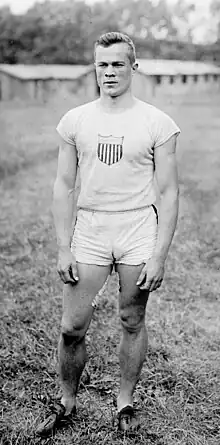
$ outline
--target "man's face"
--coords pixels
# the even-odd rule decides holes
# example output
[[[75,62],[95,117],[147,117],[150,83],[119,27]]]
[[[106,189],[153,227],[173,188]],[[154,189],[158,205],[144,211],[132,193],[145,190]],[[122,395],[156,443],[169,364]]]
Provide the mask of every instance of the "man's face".
[[[121,95],[129,89],[131,85],[132,75],[138,65],[135,64],[132,66],[128,57],[128,45],[125,43],[117,43],[107,47],[99,46],[96,48],[95,63],[97,79],[98,84],[102,93],[107,96],[116,97]]]

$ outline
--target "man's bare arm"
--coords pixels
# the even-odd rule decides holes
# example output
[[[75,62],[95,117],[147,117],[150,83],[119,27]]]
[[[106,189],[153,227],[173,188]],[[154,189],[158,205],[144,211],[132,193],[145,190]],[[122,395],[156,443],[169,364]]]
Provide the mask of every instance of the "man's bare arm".
[[[141,273],[136,284],[142,289],[153,291],[160,287],[163,280],[165,263],[169,249],[175,230],[178,216],[179,194],[178,179],[176,157],[176,136],[172,136],[168,142],[160,146],[155,149],[155,175],[160,195],[158,234],[157,241],[153,256],[143,268]]]
[[[154,254],[155,257],[162,261],[166,260],[170,245],[171,244],[176,227],[178,215],[179,199],[179,193],[178,178],[176,156],[176,136],[173,136],[168,142],[160,146],[155,149],[155,175],[160,195],[159,217],[158,234],[157,242]]]
[[[74,203],[74,193],[77,171],[77,157],[76,150],[73,145],[67,143],[60,139],[57,174],[53,190],[53,202],[52,209],[57,237],[58,251],[58,271],[62,280],[65,282],[71,282],[71,275],[77,277],[76,266],[74,259],[71,253],[70,248],[72,233],[72,227]]]

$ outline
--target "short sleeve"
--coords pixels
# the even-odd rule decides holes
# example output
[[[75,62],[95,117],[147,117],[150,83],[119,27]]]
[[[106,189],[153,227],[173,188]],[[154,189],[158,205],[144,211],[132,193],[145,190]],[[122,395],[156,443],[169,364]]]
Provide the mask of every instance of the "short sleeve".
[[[69,111],[62,117],[57,126],[56,129],[58,133],[62,138],[64,141],[70,144],[75,146],[76,123],[77,118],[76,114],[74,109]]]
[[[177,125],[172,118],[165,113],[159,110],[156,111],[158,111],[156,117],[155,115],[154,130],[154,146],[155,148],[165,143],[174,135],[179,135],[181,131],[180,132],[180,128]]]

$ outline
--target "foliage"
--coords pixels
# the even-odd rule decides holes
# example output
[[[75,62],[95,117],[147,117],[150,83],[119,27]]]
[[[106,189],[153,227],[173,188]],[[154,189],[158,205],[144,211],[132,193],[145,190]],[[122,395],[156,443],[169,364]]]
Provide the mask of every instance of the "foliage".
[[[26,63],[35,64],[39,63],[78,64],[91,63],[93,59],[93,46],[96,39],[101,33],[114,30],[120,30],[131,36],[136,44],[139,57],[148,57],[197,59],[202,57],[202,51],[192,43],[192,33],[188,21],[189,14],[193,9],[193,4],[181,0],[174,6],[169,5],[166,0],[155,2],[148,0],[121,0],[97,2],[91,5],[82,0],[66,0],[62,2],[58,1],[37,3],[23,15],[13,15],[8,7],[0,8],[0,63]],[[181,30],[181,25],[186,30],[184,35]]]
[[[212,0],[210,8],[213,18],[214,16],[216,27],[217,25],[217,41],[219,45],[220,39],[220,0]]]

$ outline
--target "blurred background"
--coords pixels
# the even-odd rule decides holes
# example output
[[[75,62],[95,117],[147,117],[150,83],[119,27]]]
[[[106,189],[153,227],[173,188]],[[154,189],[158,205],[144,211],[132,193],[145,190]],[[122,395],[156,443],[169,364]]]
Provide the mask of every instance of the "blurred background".
[[[89,0],[73,0],[34,2],[34,0],[19,1],[15,0],[0,0],[0,99],[7,100],[16,98],[46,101],[52,99],[67,100],[72,96],[78,104],[94,99],[99,93],[96,82],[93,61],[93,47],[98,36],[106,31],[119,30],[129,35],[136,45],[139,68],[138,74],[134,79],[134,91],[136,96],[144,100],[155,101],[155,97],[169,96],[169,101],[173,96],[209,92],[215,93],[219,90],[220,74],[220,0],[214,0],[146,0],[105,0],[101,1]]]
[[[138,57],[145,58],[160,58],[189,60],[206,60],[220,62],[220,0],[127,0],[101,1],[89,0],[71,1],[73,0],[36,2],[32,0],[0,0],[0,63],[63,64],[84,64],[93,62],[93,44],[98,35],[104,32],[115,30],[123,31],[133,38],[137,46]]]

